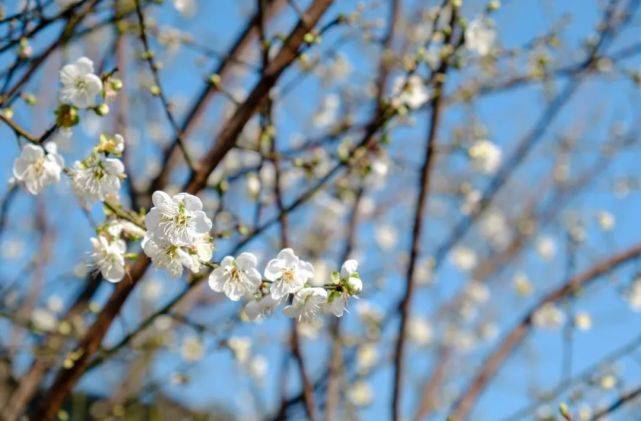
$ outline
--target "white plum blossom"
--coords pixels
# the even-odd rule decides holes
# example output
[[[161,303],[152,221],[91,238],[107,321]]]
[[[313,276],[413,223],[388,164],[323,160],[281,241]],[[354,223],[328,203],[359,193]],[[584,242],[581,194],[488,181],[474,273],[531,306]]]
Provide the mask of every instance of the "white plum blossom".
[[[592,327],[592,319],[589,313],[585,311],[578,311],[574,316],[574,326],[579,330],[584,331],[589,331]]]
[[[398,238],[398,234],[397,230],[394,226],[387,224],[378,225],[374,228],[375,230],[374,234],[377,244],[384,250],[389,250],[396,246]]]
[[[195,15],[198,7],[197,0],[173,0],[174,8],[182,15],[186,17],[191,17]]]
[[[292,304],[284,308],[283,313],[289,317],[295,318],[299,321],[304,322],[312,322],[320,312],[327,299],[327,293],[326,289],[315,287],[300,289],[294,296]]]
[[[190,263],[185,265],[189,270],[195,273],[199,272],[201,267],[202,262],[207,262],[212,259],[213,251],[213,242],[211,236],[208,234],[199,234],[192,245],[186,246],[182,246],[181,248],[187,251],[190,259]]]
[[[121,180],[125,178],[125,171],[123,163],[119,160],[115,158],[108,158],[94,154],[87,159],[81,162],[77,161],[74,165],[72,180],[72,187],[82,205],[87,208],[97,201],[104,201],[111,197],[118,197],[121,184]]]
[[[411,109],[417,109],[427,102],[430,96],[428,91],[421,77],[414,74],[406,78],[402,75],[397,77],[394,81],[392,87],[392,104],[397,107],[405,105]]]
[[[247,366],[247,370],[252,378],[256,381],[260,383],[264,382],[266,376],[268,371],[268,361],[264,356],[260,355],[255,355],[248,361]]]
[[[31,317],[31,321],[36,329],[47,332],[55,330],[57,325],[57,318],[55,314],[51,311],[45,308],[37,308],[32,311]]]
[[[475,142],[468,150],[468,154],[471,159],[473,168],[480,173],[488,175],[494,174],[498,169],[501,163],[502,157],[502,150],[495,144],[488,140],[481,139]]]
[[[544,260],[549,261],[553,259],[556,253],[556,244],[553,238],[548,236],[544,236],[537,239],[536,246],[536,250],[540,257]]]
[[[114,237],[119,237],[123,236],[127,238],[141,238],[145,236],[146,231],[142,228],[132,222],[122,219],[118,219],[111,222],[107,225],[106,229],[109,234]]]
[[[632,311],[639,312],[641,311],[641,278],[637,277],[630,285],[625,292],[624,296],[628,303]]]
[[[379,359],[379,355],[377,347],[375,343],[367,343],[362,345],[357,348],[356,357],[356,361],[357,369],[359,373],[366,373],[376,366]]]
[[[112,136],[108,136],[101,133],[100,137],[98,149],[101,152],[109,153],[114,155],[119,156],[124,152],[125,146],[125,141],[123,136],[119,134],[115,134]]]
[[[205,350],[202,342],[199,338],[194,336],[191,336],[184,339],[181,349],[181,355],[184,360],[188,362],[195,362],[201,360],[204,356],[204,352]]]
[[[100,235],[90,239],[93,248],[92,259],[104,278],[108,281],[114,283],[120,282],[125,277],[125,260],[124,255],[126,251],[126,245],[124,241],[120,239],[110,241],[104,236]]]
[[[371,404],[374,398],[374,393],[370,385],[366,382],[362,380],[358,380],[353,384],[349,387],[347,394],[348,399],[354,406],[361,407]]]
[[[479,17],[471,21],[468,25],[465,31],[465,44],[467,49],[481,56],[488,55],[492,50],[496,41],[497,34],[492,21],[486,18]]]
[[[269,261],[265,269],[264,274],[266,279],[272,282],[270,292],[273,299],[277,300],[291,293],[295,293],[305,286],[306,282],[314,277],[314,269],[312,265],[296,256],[291,248],[287,248],[280,251],[276,258]]]
[[[341,278],[333,282],[341,286],[340,290],[331,291],[328,296],[327,310],[332,313],[337,317],[342,317],[345,311],[349,297],[351,296],[358,295],[362,292],[362,282],[359,273],[357,272],[358,266],[358,262],[352,258],[343,263],[339,276]]]
[[[465,287],[464,291],[465,297],[475,304],[482,304],[488,301],[490,297],[490,291],[487,286],[483,283],[477,280],[473,280]]]
[[[349,259],[343,263],[341,268],[340,275],[341,279],[345,281],[352,295],[359,295],[362,291],[362,282],[358,273],[358,262],[353,259]]]
[[[153,206],[146,216],[146,225],[149,235],[160,239],[177,246],[189,245],[195,242],[197,236],[208,233],[212,227],[212,222],[202,210],[203,206],[201,200],[197,197],[187,193],[181,193],[172,197],[162,191],[155,191],[152,196]]]
[[[605,211],[600,211],[597,216],[598,223],[600,228],[604,231],[610,231],[614,229],[616,221],[614,216],[612,213]]]
[[[227,297],[233,301],[237,301],[244,296],[250,296],[257,291],[260,286],[262,279],[260,272],[256,269],[257,263],[257,257],[251,253],[243,252],[235,259],[231,256],[227,256],[221,261],[220,266],[210,274],[208,282],[211,289],[217,292],[224,292]]]
[[[339,116],[340,98],[337,94],[331,94],[324,97],[321,103],[320,108],[313,118],[313,125],[319,128],[323,128],[327,127],[331,125],[336,121]]]
[[[150,257],[154,265],[166,270],[174,277],[180,277],[183,272],[183,266],[193,269],[194,261],[191,255],[181,247],[166,241],[155,239],[146,235],[142,242],[142,247],[145,254]]]
[[[516,291],[518,295],[523,296],[527,296],[531,294],[533,290],[533,286],[528,277],[524,272],[518,272],[514,274],[512,282]]]
[[[553,303],[546,303],[540,308],[535,312],[532,319],[535,326],[546,329],[555,329],[562,325],[565,321],[565,313],[560,309]]]
[[[33,195],[37,195],[48,185],[59,182],[64,165],[64,160],[57,152],[57,145],[52,142],[48,142],[43,149],[40,145],[26,144],[23,148],[19,157],[14,161],[13,168],[13,175],[17,182]]]
[[[60,72],[60,80],[62,84],[59,97],[62,103],[69,104],[79,108],[88,108],[95,106],[95,98],[101,91],[103,87],[101,79],[94,74],[94,66],[92,61],[86,57],[82,57],[74,63],[65,65]]]
[[[458,246],[452,250],[452,261],[457,268],[464,271],[468,271],[473,269],[477,264],[477,256],[475,252],[471,249],[467,247],[462,246]]]
[[[260,320],[267,316],[271,315],[276,307],[280,305],[283,300],[282,299],[276,299],[272,298],[271,294],[267,294],[258,300],[252,300],[245,306],[244,310],[245,314],[249,320]]]
[[[408,320],[407,332],[409,340],[414,343],[420,346],[424,346],[429,344],[432,341],[434,334],[433,328],[429,321],[423,318],[419,317],[413,317]]]
[[[243,336],[231,336],[227,341],[227,346],[233,354],[234,358],[241,364],[243,364],[247,362],[251,356],[251,352],[252,342],[251,338]]]

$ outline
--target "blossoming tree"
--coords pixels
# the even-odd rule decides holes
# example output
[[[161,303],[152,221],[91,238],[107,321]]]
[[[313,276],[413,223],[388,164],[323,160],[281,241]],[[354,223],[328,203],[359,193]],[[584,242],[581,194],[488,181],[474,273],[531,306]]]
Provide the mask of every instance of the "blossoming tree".
[[[634,412],[641,385],[630,366],[641,341],[629,333],[641,306],[641,278],[634,271],[641,253],[637,224],[638,132],[639,0],[612,0],[548,5],[529,2],[459,0],[423,1],[241,0],[28,0],[2,3],[0,22],[0,166],[5,183],[0,193],[0,314],[2,321],[0,376],[0,419],[152,418],[325,419],[457,419],[595,419]]]

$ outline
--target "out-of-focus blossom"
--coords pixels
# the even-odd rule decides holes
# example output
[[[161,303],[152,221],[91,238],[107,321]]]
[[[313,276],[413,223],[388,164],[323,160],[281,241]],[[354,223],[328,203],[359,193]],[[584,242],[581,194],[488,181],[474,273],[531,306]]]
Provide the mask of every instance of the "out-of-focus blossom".
[[[125,275],[125,262],[124,255],[126,251],[126,243],[120,239],[109,240],[104,236],[100,235],[90,239],[93,249],[92,258],[95,264],[100,271],[104,279],[110,282],[116,283],[121,281]]]
[[[92,61],[86,57],[82,57],[74,63],[68,64],[63,67],[60,72],[60,79],[62,86],[60,93],[60,102],[72,105],[79,108],[87,108],[95,105],[95,99],[102,89],[103,86],[100,78],[94,74],[94,66]]]
[[[24,146],[19,157],[14,161],[13,168],[13,175],[18,183],[26,189],[31,194],[36,195],[49,185],[59,182],[64,165],[64,161],[61,155],[57,154],[57,145],[53,142],[49,142],[44,147],[29,143]]]
[[[467,49],[481,56],[488,55],[492,50],[496,42],[497,34],[492,21],[489,19],[484,17],[480,17],[470,21],[465,31],[465,45]]]
[[[468,154],[471,160],[473,168],[480,173],[488,175],[494,174],[498,169],[502,160],[502,150],[495,144],[488,140],[483,139],[475,142],[468,150]]]

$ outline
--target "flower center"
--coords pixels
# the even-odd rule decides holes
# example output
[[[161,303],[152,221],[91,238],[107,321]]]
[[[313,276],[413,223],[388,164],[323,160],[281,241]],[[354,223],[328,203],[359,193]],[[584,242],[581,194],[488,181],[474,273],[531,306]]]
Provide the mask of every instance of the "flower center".
[[[293,284],[295,281],[294,271],[290,268],[287,268],[283,270],[283,274],[282,277],[285,282],[289,284]]]
[[[44,157],[42,157],[33,162],[32,167],[33,165],[33,170],[36,175],[37,176],[41,175],[44,171],[44,165],[45,161]]]
[[[184,228],[188,226],[189,218],[188,216],[183,213],[185,212],[179,212],[174,218],[174,223],[180,227]]]
[[[79,90],[84,90],[86,89],[88,85],[84,78],[77,78],[75,81],[75,87]]]

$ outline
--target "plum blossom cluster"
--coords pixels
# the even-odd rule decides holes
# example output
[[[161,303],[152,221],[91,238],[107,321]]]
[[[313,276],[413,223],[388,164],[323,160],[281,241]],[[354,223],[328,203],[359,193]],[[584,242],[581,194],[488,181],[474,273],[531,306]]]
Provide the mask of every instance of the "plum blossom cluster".
[[[303,322],[312,322],[323,312],[331,313],[338,317],[343,315],[350,297],[359,295],[362,290],[362,283],[358,270],[358,263],[354,260],[348,260],[342,266],[341,271],[332,273],[330,280],[321,286],[314,282],[315,268],[309,263],[299,258],[290,247],[280,251],[276,257],[267,263],[262,276],[257,267],[257,259],[255,255],[245,252],[236,257],[228,256],[223,259],[219,267],[212,272],[209,278],[209,285],[215,292],[223,292],[230,300],[237,301],[244,298],[249,300],[244,309],[245,315],[251,320],[261,319],[269,315],[282,304],[290,303],[283,308],[284,314]]]
[[[123,162],[119,159],[124,149],[124,140],[121,135],[117,134],[112,137],[101,135],[99,143],[88,157],[82,161],[76,161],[73,168],[70,172],[72,179],[72,187],[81,204],[88,209],[97,201],[113,200],[117,202],[122,179],[126,178]]]
[[[112,218],[97,229],[98,235],[90,239],[93,249],[91,256],[95,266],[101,273],[104,279],[112,283],[120,282],[125,276],[126,240],[137,240],[141,238],[145,235],[145,230],[132,222],[122,219],[116,218]]]
[[[100,96],[105,99],[113,97],[116,91],[122,89],[122,82],[108,75],[101,78],[94,73],[94,64],[90,59],[83,57],[74,62],[63,66],[59,74],[61,85],[59,93],[60,106],[56,110],[56,125],[49,134],[56,132],[66,137],[71,136],[71,128],[79,122],[78,109],[92,109],[99,115],[107,115],[108,109],[106,103],[98,104],[96,98]],[[109,194],[118,193],[120,181],[124,176],[124,168],[121,162],[113,157],[119,157],[124,149],[124,139],[119,134],[109,138],[103,135],[98,146],[88,158],[81,162],[76,162],[74,170],[69,170],[72,176],[72,185],[83,206],[88,207],[97,200],[104,200]],[[59,154],[56,142],[44,137],[39,140],[30,139],[14,162],[12,182],[22,187],[31,194],[38,195],[47,187],[60,181],[61,174],[67,171],[64,166],[64,158]]]
[[[205,214],[201,200],[197,197],[187,193],[182,193],[172,196],[162,191],[155,191],[152,196],[153,206],[145,217],[145,223],[147,230],[142,242],[142,247],[145,254],[150,257],[153,263],[157,266],[168,271],[172,276],[177,277],[182,275],[184,267],[195,273],[199,272],[203,264],[211,259],[213,252],[213,242],[210,232],[212,228],[212,222]]]

